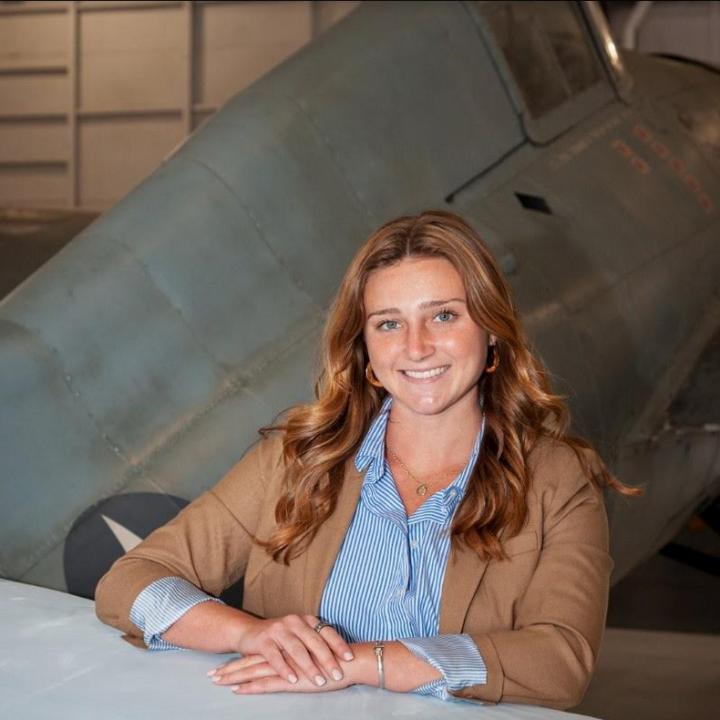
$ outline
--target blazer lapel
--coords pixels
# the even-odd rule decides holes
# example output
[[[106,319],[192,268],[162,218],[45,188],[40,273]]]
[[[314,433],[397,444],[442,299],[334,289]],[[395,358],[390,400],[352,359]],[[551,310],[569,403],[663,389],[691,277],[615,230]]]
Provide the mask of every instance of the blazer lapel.
[[[363,475],[355,469],[354,456],[345,462],[343,483],[334,512],[320,527],[312,542],[304,554],[305,558],[303,577],[303,605],[309,613],[317,615],[322,595],[332,568],[350,524],[358,502],[363,482]]]
[[[464,621],[471,602],[487,568],[488,561],[480,559],[476,552],[464,545],[458,550],[452,549],[449,557],[443,584],[440,609],[439,632],[443,634],[457,634],[462,632]]]

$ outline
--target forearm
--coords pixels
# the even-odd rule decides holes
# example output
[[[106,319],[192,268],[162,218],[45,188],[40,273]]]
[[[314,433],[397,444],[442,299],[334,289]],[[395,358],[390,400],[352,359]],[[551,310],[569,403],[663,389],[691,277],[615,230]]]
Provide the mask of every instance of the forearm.
[[[259,621],[254,616],[232,607],[214,602],[202,602],[189,610],[164,632],[162,636],[164,640],[179,647],[217,653],[236,652],[240,650],[241,638]]]
[[[467,687],[453,692],[456,696],[491,702],[527,703],[559,709],[569,709],[580,702],[591,677],[596,653],[585,638],[576,631],[554,625],[547,624],[511,631],[502,631],[472,636],[487,663],[487,684]]]
[[[383,660],[386,689],[397,692],[410,692],[425,684],[441,678],[441,673],[429,664],[413,655],[401,642],[384,642],[384,655]],[[373,649],[375,643],[357,643],[351,645],[356,660],[341,663],[343,671],[347,676],[351,684],[363,684],[378,687],[379,681],[376,656]]]

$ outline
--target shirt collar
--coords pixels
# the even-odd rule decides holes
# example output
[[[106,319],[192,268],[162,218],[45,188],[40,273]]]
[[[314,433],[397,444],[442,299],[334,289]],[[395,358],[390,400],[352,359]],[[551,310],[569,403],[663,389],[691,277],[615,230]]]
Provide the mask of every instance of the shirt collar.
[[[356,469],[360,472],[368,468],[365,478],[365,483],[374,483],[383,475],[385,459],[385,435],[390,411],[392,404],[392,396],[388,394],[384,400],[378,413],[369,428],[355,458]]]
[[[392,396],[388,394],[384,400],[377,415],[371,424],[355,458],[356,469],[361,472],[367,469],[364,482],[365,485],[376,483],[385,474],[385,438],[388,420],[392,404]],[[481,427],[474,444],[468,463],[455,481],[438,493],[438,500],[452,513],[462,499],[470,476],[477,460],[483,440],[485,429],[485,416],[483,412]]]

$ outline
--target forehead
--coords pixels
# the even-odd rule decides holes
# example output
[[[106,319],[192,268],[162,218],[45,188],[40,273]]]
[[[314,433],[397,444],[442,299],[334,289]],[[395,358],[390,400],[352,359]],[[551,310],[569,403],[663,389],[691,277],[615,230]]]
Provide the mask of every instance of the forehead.
[[[410,257],[388,266],[374,270],[368,276],[363,297],[366,313],[385,307],[412,307],[427,301],[455,298],[465,299],[465,290],[463,281],[459,273],[447,259],[439,257]]]

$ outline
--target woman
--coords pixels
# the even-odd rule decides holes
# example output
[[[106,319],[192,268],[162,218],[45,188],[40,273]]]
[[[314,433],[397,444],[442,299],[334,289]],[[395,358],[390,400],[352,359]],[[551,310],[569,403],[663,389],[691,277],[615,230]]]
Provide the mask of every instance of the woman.
[[[323,367],[313,404],[293,408],[217,485],[118,562],[100,582],[96,595],[98,617],[153,648],[178,646],[216,652],[240,652],[244,656],[210,672],[212,681],[241,693],[333,690],[357,683],[436,695],[569,707],[579,703],[592,672],[604,625],[611,562],[601,486],[634,494],[610,475],[585,442],[566,436],[567,410],[550,391],[544,370],[528,349],[507,285],[479,236],[459,217],[438,210],[391,221],[373,234],[350,264],[328,318],[323,343]],[[244,611],[212,600],[244,574]]]

